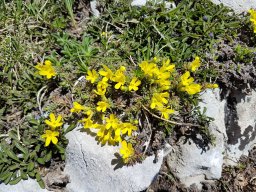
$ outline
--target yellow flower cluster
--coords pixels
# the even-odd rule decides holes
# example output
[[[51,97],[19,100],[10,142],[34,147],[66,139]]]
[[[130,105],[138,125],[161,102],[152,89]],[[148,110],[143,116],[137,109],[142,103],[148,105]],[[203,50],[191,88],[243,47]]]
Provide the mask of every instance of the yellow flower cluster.
[[[132,133],[138,129],[134,120],[136,114],[137,116],[142,102],[149,107],[154,112],[159,113],[162,119],[169,119],[172,114],[179,108],[179,102],[177,99],[176,93],[186,92],[187,94],[192,95],[199,93],[204,88],[217,88],[217,84],[204,84],[203,87],[195,82],[194,78],[190,76],[191,74],[196,75],[195,71],[200,67],[201,62],[199,57],[195,57],[194,61],[185,66],[185,71],[183,75],[176,69],[175,65],[171,63],[169,59],[165,60],[154,57],[152,60],[139,62],[140,71],[137,72],[138,76],[132,76],[127,74],[125,66],[120,66],[114,70],[104,64],[99,70],[92,69],[87,71],[86,79],[92,85],[87,87],[92,93],[89,99],[89,106],[84,106],[75,101],[73,104],[72,113],[82,113],[83,115],[81,122],[84,128],[92,130],[96,135],[99,141],[103,144],[108,144],[112,145],[121,144],[120,154],[121,154],[124,162],[128,163],[137,155],[131,143],[127,143],[127,139],[132,136]],[[119,106],[115,106],[115,95],[122,93],[124,92],[124,99],[128,100],[129,105],[125,111],[120,111]],[[135,94],[139,101],[133,98],[126,98],[131,96],[131,92]]]
[[[44,63],[39,63],[34,67],[39,70],[39,74],[43,76],[46,76],[47,80],[48,79],[52,78],[52,76],[56,76],[56,73],[52,65],[51,61],[47,60],[46,59]]]
[[[190,73],[191,72],[187,71],[180,77],[180,82],[179,86],[181,91],[186,91],[189,95],[193,95],[197,93],[201,92],[202,87],[200,86],[202,85],[194,83],[194,78],[192,77],[190,77]]]
[[[193,95],[198,93],[201,92],[202,88],[202,86],[200,84],[194,83],[194,78],[190,76],[190,72],[188,71],[185,72],[185,73],[181,75],[180,80],[179,86],[179,90],[187,92],[189,95]],[[188,69],[192,72],[194,72],[199,68],[201,64],[200,59],[200,57],[196,56],[194,60],[188,65]]]
[[[62,120],[62,118],[60,114],[57,118],[57,120],[54,114],[52,113],[49,115],[50,119],[51,120],[45,120],[45,123],[51,128],[47,130],[45,130],[45,134],[42,135],[41,138],[45,139],[45,147],[49,146],[51,142],[56,145],[58,141],[58,138],[56,137],[59,137],[59,131],[56,131],[56,128],[61,127],[63,125]]]
[[[114,88],[118,90],[119,89],[123,90],[136,91],[138,90],[138,87],[141,83],[141,81],[135,77],[132,78],[129,84],[126,85],[127,81],[127,77],[125,73],[126,69],[124,66],[122,66],[117,70],[114,72],[108,67],[105,65],[103,65],[103,68],[99,70],[98,74],[94,69],[92,70],[88,70],[86,78],[86,80],[90,81],[93,84],[97,82],[97,85],[97,89],[93,91],[100,96],[105,96],[107,89],[109,86],[111,82],[115,83]],[[99,78],[99,74],[102,77],[100,81],[96,82]]]
[[[252,22],[254,30],[254,33],[256,33],[256,10],[250,9],[249,12],[251,17],[250,20]]]
[[[92,129],[96,134],[98,139],[103,145],[107,143],[107,144],[114,145],[118,144],[122,142],[122,147],[120,151],[124,161],[126,163],[131,159],[134,153],[132,153],[133,149],[131,144],[126,142],[125,138],[132,136],[132,132],[137,130],[137,126],[130,122],[125,122],[121,120],[113,113],[111,108],[112,104],[108,97],[112,95],[114,90],[127,91],[133,92],[138,91],[141,81],[136,77],[131,77],[126,74],[126,69],[124,66],[120,66],[117,70],[111,70],[107,65],[102,65],[102,68],[97,71],[93,69],[87,71],[86,80],[90,82],[92,86],[92,93],[96,93],[95,100],[95,106],[91,107],[86,107],[76,102],[73,103],[73,107],[71,110],[72,113],[78,113],[82,112],[85,117],[81,121],[85,129]],[[98,117],[102,117],[101,119]]]
[[[145,76],[150,78],[158,85],[160,90],[169,90],[170,88],[171,83],[170,82],[171,72],[172,74],[175,70],[175,65],[170,63],[170,61],[169,59],[165,61],[162,62],[162,66],[159,68],[155,62],[156,60],[157,62],[157,58],[156,58],[152,60],[154,61],[148,62],[150,61],[142,61],[139,65],[142,71],[144,72]]]
[[[158,110],[161,114],[161,118],[169,119],[169,116],[175,112],[168,104],[168,101],[170,96],[168,92],[165,90],[170,90],[171,84],[170,78],[173,72],[175,72],[175,65],[170,63],[170,59],[162,61],[162,67],[161,65],[160,69],[156,63],[159,59],[155,57],[152,61],[142,61],[139,65],[145,76],[145,77],[150,79],[152,83],[151,85],[152,87],[156,87],[156,91],[153,94],[151,100],[150,108]]]
[[[73,103],[73,107],[70,112],[74,112],[78,113],[82,112],[87,116],[81,120],[85,129],[94,129],[98,138],[98,139],[103,145],[107,143],[111,145],[115,145],[119,143],[120,142],[122,142],[122,146],[124,146],[123,143],[127,144],[125,140],[124,139],[125,136],[131,136],[133,131],[137,131],[137,126],[133,125],[132,123],[126,122],[122,122],[113,114],[111,114],[107,117],[103,116],[101,120],[94,121],[93,118],[94,112],[88,107],[83,106],[80,104],[76,102]],[[129,142],[128,146],[129,150],[125,148],[120,150],[123,157],[124,162],[127,163],[130,158],[132,157],[133,153],[130,152],[133,151],[132,145]],[[96,104],[99,106],[97,106],[95,111],[101,112],[105,112],[109,105],[107,102],[101,101]]]

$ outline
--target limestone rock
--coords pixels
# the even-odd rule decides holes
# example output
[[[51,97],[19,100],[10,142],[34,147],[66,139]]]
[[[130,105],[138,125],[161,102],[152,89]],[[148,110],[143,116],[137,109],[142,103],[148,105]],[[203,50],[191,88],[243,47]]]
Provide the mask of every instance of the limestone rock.
[[[210,0],[214,3],[217,4],[224,3],[222,4],[231,8],[237,13],[241,13],[245,11],[247,11],[252,8],[255,9],[256,9],[256,1],[254,0]]]
[[[49,191],[45,189],[41,189],[39,185],[36,180],[30,179],[26,180],[23,180],[18,183],[19,184],[14,185],[10,185],[0,184],[0,192],[49,192]]]
[[[211,179],[219,179],[221,176],[223,162],[226,165],[235,165],[238,161],[241,155],[248,155],[248,151],[253,147],[256,142],[256,92],[254,89],[249,96],[241,92],[241,90],[230,92],[222,101],[220,98],[219,88],[215,90],[208,90],[200,96],[204,102],[200,103],[201,108],[205,107],[207,108],[206,115],[215,119],[210,125],[209,130],[216,137],[215,146],[210,146],[210,148],[205,150],[200,144],[200,136],[197,142],[190,140],[177,146],[174,151],[167,156],[167,162],[172,171],[185,185],[189,186],[194,183],[198,184],[200,187],[200,182]]]
[[[66,164],[64,172],[70,176],[71,183],[66,186],[68,192],[84,192],[88,191],[95,192],[100,191],[113,192],[132,191],[134,192],[146,189],[159,171],[163,160],[163,152],[160,152],[158,163],[153,163],[154,157],[148,157],[141,164],[137,164],[128,167],[126,166],[121,167],[119,161],[115,158],[114,153],[118,152],[119,147],[107,146],[108,145],[102,147],[93,137],[84,132],[80,132],[77,128],[66,135],[69,140],[69,143],[66,152]]]
[[[225,110],[226,134],[227,132],[226,153],[227,151],[225,162],[226,164],[233,165],[238,161],[241,155],[248,155],[248,151],[255,145],[256,141],[256,91],[254,90],[249,94],[247,95],[238,91],[229,94],[227,100],[227,104]]]
[[[203,147],[203,142],[199,135],[198,135],[196,140],[189,140],[184,143],[180,142],[181,144],[176,147],[174,151],[170,153],[167,157],[167,162],[173,174],[175,174],[180,180],[183,183],[187,186],[189,186],[194,183],[198,184],[206,179],[210,180],[215,179],[219,179],[221,176],[223,160],[225,130],[224,113],[225,101],[220,101],[219,91],[218,89],[214,91],[208,90],[201,96],[204,101],[200,104],[202,108],[207,107],[206,115],[215,118],[215,119],[211,124],[209,128],[210,132],[214,135],[216,139],[215,144],[217,145],[212,146],[208,149]]]

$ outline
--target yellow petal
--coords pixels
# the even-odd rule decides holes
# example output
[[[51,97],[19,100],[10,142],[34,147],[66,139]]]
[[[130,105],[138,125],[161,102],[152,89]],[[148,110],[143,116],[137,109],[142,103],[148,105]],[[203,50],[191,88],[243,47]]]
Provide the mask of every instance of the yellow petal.
[[[45,141],[45,147],[49,146],[50,142],[51,142],[51,138],[49,137],[47,137]]]
[[[55,120],[55,116],[52,112],[49,116],[51,121],[54,122]]]
[[[60,122],[62,119],[61,115],[58,115],[56,122],[60,123]]]
[[[55,137],[52,137],[52,143],[56,145],[58,141],[59,140]]]

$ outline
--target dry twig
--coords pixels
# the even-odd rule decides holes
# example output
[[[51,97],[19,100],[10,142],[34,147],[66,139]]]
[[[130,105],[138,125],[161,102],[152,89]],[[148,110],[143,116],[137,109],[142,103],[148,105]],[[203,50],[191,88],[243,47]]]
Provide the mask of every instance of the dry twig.
[[[178,122],[173,121],[162,118],[157,115],[156,115],[149,111],[151,110],[147,109],[144,105],[142,105],[143,109],[147,111],[149,113],[154,117],[163,121],[165,121],[172,124],[177,125],[186,126],[190,126],[199,127],[200,125],[188,123],[184,123]]]

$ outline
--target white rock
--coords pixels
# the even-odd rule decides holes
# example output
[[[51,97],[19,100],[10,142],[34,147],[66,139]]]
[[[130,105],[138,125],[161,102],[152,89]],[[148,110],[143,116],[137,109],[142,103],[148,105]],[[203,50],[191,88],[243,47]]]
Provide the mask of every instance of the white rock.
[[[165,8],[170,9],[172,9],[176,7],[176,6],[175,2],[170,2],[163,0],[133,0],[131,4],[131,6],[145,6],[148,1],[152,2],[156,4],[159,3],[163,3],[164,1],[165,5]]]
[[[195,183],[200,187],[200,182],[207,180],[218,179],[221,177],[222,168],[223,160],[224,144],[225,130],[224,113],[225,101],[220,101],[219,92],[218,88],[214,91],[208,89],[202,96],[203,102],[200,104],[202,108],[206,106],[207,108],[206,115],[215,118],[215,120],[211,124],[209,128],[210,132],[216,137],[215,146],[212,146],[208,149],[204,149],[202,141],[198,135],[198,140],[190,140],[185,143],[184,144],[182,140],[176,148],[175,151],[170,153],[167,157],[167,162],[173,174],[179,178],[181,182],[188,186]]]
[[[158,163],[153,163],[154,157],[149,157],[144,160],[142,164],[137,164],[129,167],[125,166],[115,169],[116,164],[113,164],[115,158],[114,153],[119,152],[119,147],[107,146],[102,146],[98,144],[94,137],[91,136],[84,132],[80,132],[77,128],[71,132],[66,135],[69,141],[66,154],[67,158],[64,172],[70,176],[71,183],[67,184],[67,190],[70,192],[88,192],[86,191],[95,192],[99,191],[112,192],[127,192],[132,191],[134,192],[144,190],[149,186],[156,175],[159,171],[163,160],[163,152],[160,152]]]
[[[256,141],[256,91],[252,91],[250,95],[245,95],[238,91],[231,95],[232,99],[237,104],[234,109],[234,110],[227,108],[226,118],[227,124],[226,129],[228,139],[226,149],[227,154],[227,158],[225,159],[225,163],[229,165],[235,165],[239,159],[241,155],[248,155],[248,151],[255,145]]]
[[[133,0],[131,4],[133,6],[142,6],[146,5],[147,0]]]
[[[167,155],[167,162],[172,171],[186,186],[189,186],[195,182],[200,188],[200,183],[206,180],[219,179],[221,176],[223,162],[226,165],[236,165],[241,155],[248,155],[248,151],[255,145],[256,141],[256,91],[252,91],[251,95],[245,95],[239,90],[236,92],[229,93],[229,96],[225,99],[221,101],[219,94],[219,89],[215,89],[214,91],[208,89],[201,97],[203,101],[199,106],[207,108],[206,115],[215,119],[210,125],[209,130],[216,137],[215,146],[210,146],[210,149],[205,151],[200,147],[199,143],[191,140],[185,143],[179,144],[174,151]]]
[[[97,0],[94,0],[90,1],[90,7],[92,12],[95,17],[99,17],[100,15],[100,13],[97,8]]]
[[[23,180],[18,183],[19,184],[14,185],[10,185],[0,184],[0,192],[49,192],[49,191],[45,189],[41,189],[36,180],[30,179],[26,180]]]
[[[223,5],[227,6],[231,8],[236,12],[239,13],[246,11],[247,11],[252,8],[255,9],[256,9],[256,1],[254,0],[210,0],[214,3],[218,4],[223,3]]]

